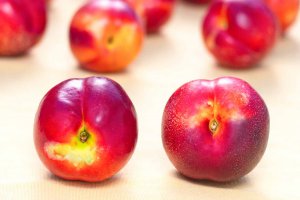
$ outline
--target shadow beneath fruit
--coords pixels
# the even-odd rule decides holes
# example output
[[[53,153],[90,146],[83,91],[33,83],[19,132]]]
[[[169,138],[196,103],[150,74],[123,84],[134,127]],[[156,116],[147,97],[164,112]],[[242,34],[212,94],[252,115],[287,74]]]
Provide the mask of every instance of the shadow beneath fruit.
[[[30,53],[26,52],[21,54],[8,56],[0,56],[0,70],[5,67],[6,68],[17,68],[21,70],[24,70],[29,67],[23,64],[16,65],[19,63],[24,63],[25,61],[32,60],[31,58],[32,58]]]
[[[186,0],[182,1],[180,3],[186,6],[191,8],[198,7],[206,7],[210,4],[208,3],[197,3],[192,1]]]
[[[220,188],[231,188],[231,189],[235,188],[239,188],[244,187],[248,185],[249,185],[249,181],[246,176],[239,179],[233,181],[225,182],[218,182],[207,180],[198,180],[186,177],[178,172],[174,171],[176,172],[173,172],[173,175],[177,178],[182,180],[187,181],[193,184],[197,184],[211,187]]]
[[[113,176],[113,177],[103,181],[94,183],[81,181],[77,180],[66,180],[52,174],[49,174],[48,177],[49,180],[53,181],[58,182],[64,185],[69,186],[83,188],[96,188],[101,187],[101,188],[114,186],[122,182],[120,177],[117,175]]]
[[[258,63],[249,67],[240,68],[238,67],[233,67],[229,65],[223,64],[216,62],[215,65],[219,68],[220,68],[230,71],[242,71],[244,73],[245,71],[249,71],[258,69],[258,68],[262,67],[263,64],[262,63]]]
[[[89,69],[85,69],[84,67],[79,64],[78,64],[74,66],[74,69],[77,69],[80,73],[85,74],[88,76],[102,76],[119,75],[123,75],[128,73],[128,69],[130,66],[124,68],[124,69],[116,71],[101,72],[99,71]]]
[[[190,14],[194,12],[195,12],[194,17],[200,18],[199,17],[199,9],[202,12],[206,11],[208,9],[209,3],[202,3],[204,4],[195,3],[188,1],[180,1],[179,3],[178,1],[178,6],[176,7],[182,7],[184,10],[187,9],[186,11],[187,13],[185,14]],[[180,16],[182,16],[181,14]],[[184,14],[183,16],[185,16]]]
[[[15,55],[8,55],[0,56],[0,59],[9,59],[7,60],[11,59],[14,59],[26,57],[30,55],[31,54],[27,51],[25,52],[19,53]]]

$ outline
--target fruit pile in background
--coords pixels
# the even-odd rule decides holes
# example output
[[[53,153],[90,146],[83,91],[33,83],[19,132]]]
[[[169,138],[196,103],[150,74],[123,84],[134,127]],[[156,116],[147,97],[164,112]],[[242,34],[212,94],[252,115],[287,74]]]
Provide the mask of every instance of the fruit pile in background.
[[[118,72],[128,67],[138,55],[142,47],[145,34],[154,34],[160,31],[167,23],[174,12],[176,0],[91,0],[86,2],[74,15],[73,19],[70,23],[70,46],[72,52],[82,68],[98,72]],[[208,50],[215,58],[221,66],[238,69],[243,68],[248,68],[258,65],[263,58],[267,56],[274,46],[279,36],[283,36],[296,19],[299,8],[299,0],[289,0],[285,1],[275,0],[191,0],[181,0],[190,3],[207,6],[206,16],[201,21],[201,32],[204,43]],[[1,0],[0,5],[0,56],[13,56],[23,54],[40,41],[46,26],[46,3],[51,5],[51,1],[40,0],[26,1]]]
[[[245,81],[232,77],[222,77],[211,81],[201,79],[187,83],[175,91],[166,105],[162,121],[162,135],[163,145],[169,158],[179,172],[191,178],[219,181],[229,181],[237,179],[249,173],[261,159],[266,148],[269,134],[269,114],[266,104],[257,92]],[[34,127],[34,138],[37,151],[42,161],[53,174],[66,179],[95,182],[109,178],[119,171],[129,160],[134,150],[137,138],[137,121],[134,107],[129,97],[120,85],[112,80],[101,77],[90,77],[92,78],[66,80],[52,88],[43,98],[37,112]],[[124,70],[136,59],[148,34],[155,34],[162,30],[172,16],[176,4],[176,0],[91,0],[85,2],[74,15],[70,22],[69,33],[70,49],[81,68],[96,72],[118,72]],[[299,9],[299,0],[182,0],[195,6],[202,5],[207,7],[205,17],[201,19],[200,34],[207,49],[221,66],[234,69],[243,69],[257,66],[271,51],[277,40],[284,36],[295,20]],[[46,16],[52,1],[38,0],[0,0],[0,56],[15,56],[24,54],[40,42],[45,30],[47,22]]]

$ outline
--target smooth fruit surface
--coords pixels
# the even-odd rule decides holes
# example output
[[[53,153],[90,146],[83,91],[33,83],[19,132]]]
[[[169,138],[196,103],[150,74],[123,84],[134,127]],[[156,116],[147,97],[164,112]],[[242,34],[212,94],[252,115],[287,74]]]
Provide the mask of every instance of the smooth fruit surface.
[[[265,151],[267,144],[269,132],[269,117],[268,110],[263,100],[259,95],[249,84],[242,80],[231,77],[224,77],[213,80],[197,80],[187,83],[174,92],[168,101],[164,111],[162,123],[162,135],[163,145],[170,160],[179,172],[188,177],[195,179],[206,179],[216,181],[229,181],[237,179],[249,173],[258,163],[261,159]]]
[[[70,28],[70,44],[72,52],[79,62],[82,67],[89,70],[100,72],[114,72],[123,70],[134,60],[140,51],[142,45],[144,34],[142,25],[137,15],[131,6],[124,1],[120,0],[93,0],[88,2],[81,8],[77,12],[73,18]]]
[[[296,19],[298,13],[299,7],[299,0],[264,0],[265,2],[268,6],[271,9],[278,19],[280,27],[282,32],[284,32],[293,24]]]
[[[145,26],[145,30],[149,33],[153,33],[157,32],[168,22],[171,17],[172,16],[175,4],[175,0],[126,0],[132,6],[143,20]]]
[[[246,68],[251,67],[259,63],[266,54],[271,50],[274,45],[278,35],[278,27],[276,18],[263,2],[259,0],[214,0],[211,4],[204,19],[202,26],[202,34],[207,48],[221,65],[233,68]]]
[[[112,80],[100,77],[92,77],[83,79],[70,79],[62,82],[54,87],[45,95],[40,104],[36,115],[34,127],[34,138],[36,149],[40,158],[47,168],[54,174],[62,178],[70,180],[79,180],[91,182],[101,181],[112,176],[120,170],[127,162],[130,158],[134,150],[137,138],[137,123],[135,110],[131,101],[121,86]]]
[[[18,55],[24,53],[37,43],[41,38],[45,30],[46,24],[46,6],[44,0],[24,0],[20,1],[12,0],[0,0],[0,56],[13,56]]]

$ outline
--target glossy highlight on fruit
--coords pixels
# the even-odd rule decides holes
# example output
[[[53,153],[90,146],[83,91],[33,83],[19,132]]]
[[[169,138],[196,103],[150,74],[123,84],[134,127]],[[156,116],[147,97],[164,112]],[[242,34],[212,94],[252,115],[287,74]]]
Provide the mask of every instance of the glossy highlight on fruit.
[[[294,22],[296,20],[299,9],[299,0],[264,0],[264,1],[273,12],[277,18],[279,22],[280,27],[282,32],[284,33]]]
[[[39,42],[45,30],[46,26],[46,6],[44,0],[24,0],[20,1],[12,0],[0,0],[0,56],[14,56],[25,53],[27,51]]]
[[[143,20],[147,33],[155,33],[159,31],[170,19],[173,13],[173,12],[175,5],[175,0],[126,0],[135,10]]]
[[[239,68],[246,68],[253,67],[261,61],[273,47],[278,36],[278,27],[276,18],[263,2],[259,0],[214,0],[211,4],[204,19],[202,26],[202,33],[205,44],[210,53],[211,53],[222,66],[238,69]]]
[[[142,25],[137,15],[127,2],[120,0],[91,0],[78,10],[72,20],[70,28],[70,44],[72,52],[80,64],[82,68],[98,72],[115,72],[123,70],[134,60],[140,51],[143,41],[144,34]]]
[[[133,105],[126,93],[119,84],[110,79],[102,77],[91,77],[87,78],[77,78],[64,81],[55,86],[45,95],[40,104],[36,115],[34,127],[34,140],[37,152],[41,160],[52,173],[64,179],[71,180],[78,180],[90,182],[95,182],[104,180],[109,178],[118,172],[128,161],[133,153],[137,139],[137,123],[135,110]]]
[[[178,171],[182,174],[190,178],[197,179],[206,179],[219,182],[230,181],[243,177],[251,171],[258,163],[261,159],[265,151],[267,144],[269,132],[269,115],[268,110],[263,100],[255,90],[246,81],[232,77],[223,77],[213,80],[196,80],[185,84],[175,91],[168,101],[163,114],[162,125],[162,139],[164,148],[170,160]]]

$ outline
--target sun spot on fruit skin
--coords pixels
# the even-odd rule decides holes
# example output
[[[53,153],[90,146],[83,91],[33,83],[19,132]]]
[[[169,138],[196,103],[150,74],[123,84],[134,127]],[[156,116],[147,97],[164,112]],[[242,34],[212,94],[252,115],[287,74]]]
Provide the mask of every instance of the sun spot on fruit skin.
[[[75,168],[80,169],[87,165],[88,166],[90,166],[98,160],[99,160],[99,156],[97,156],[99,150],[98,150],[96,146],[93,145],[84,147],[85,148],[78,148],[78,147],[71,144],[65,144],[54,142],[49,142],[45,144],[44,149],[44,150],[49,158],[53,160],[60,161],[67,161],[72,164]]]
[[[213,102],[210,101],[206,104],[208,105],[197,106],[196,109],[197,110],[196,114],[192,115],[191,117],[187,117],[188,123],[190,128],[194,128],[198,126],[203,120],[213,118],[214,113],[213,112]]]
[[[94,20],[96,19],[91,20],[90,26],[87,26],[87,28],[90,32],[92,36],[96,38],[96,40],[101,40],[101,37],[102,39],[104,33],[101,31],[98,30],[102,30],[103,27],[107,26],[108,22],[109,23],[108,19],[104,18],[101,19],[97,20]]]
[[[218,33],[215,29],[215,31],[211,31],[213,32],[211,33],[206,37],[205,42],[208,48],[208,49],[213,50],[216,46],[216,38]]]
[[[209,120],[220,118],[226,121],[227,120],[234,120],[232,121],[240,120],[244,120],[245,116],[244,115],[240,109],[240,107],[246,107],[249,103],[249,96],[247,93],[241,92],[237,92],[233,93],[228,93],[220,98],[220,100],[213,102],[215,101],[207,101],[207,103],[203,105],[198,105],[195,107],[196,113],[191,116],[187,118],[188,122],[190,128],[194,128],[198,126],[205,120]],[[222,101],[226,102],[225,104],[221,103]]]

